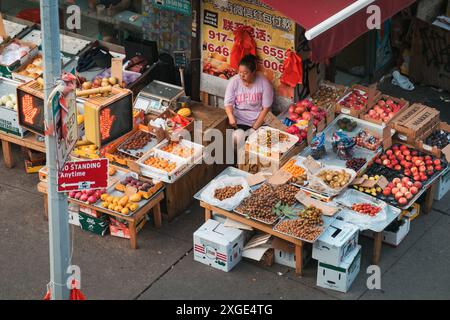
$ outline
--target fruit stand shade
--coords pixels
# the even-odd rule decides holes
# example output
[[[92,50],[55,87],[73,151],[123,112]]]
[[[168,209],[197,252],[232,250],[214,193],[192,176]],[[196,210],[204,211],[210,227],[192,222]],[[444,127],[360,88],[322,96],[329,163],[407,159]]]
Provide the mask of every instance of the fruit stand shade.
[[[312,52],[312,60],[317,61],[322,61],[337,54],[341,50],[367,31],[367,21],[371,14],[367,12],[367,7],[371,5],[377,5],[381,10],[381,22],[383,22],[405,8],[415,2],[415,0],[337,0],[330,1],[317,0],[260,0],[276,10],[292,19],[305,29],[305,37],[310,41],[310,45]]]

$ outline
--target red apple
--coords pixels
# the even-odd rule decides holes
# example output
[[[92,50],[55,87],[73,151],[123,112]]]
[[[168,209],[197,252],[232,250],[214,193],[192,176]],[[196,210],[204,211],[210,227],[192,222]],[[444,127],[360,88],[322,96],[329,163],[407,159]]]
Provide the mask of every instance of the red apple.
[[[400,190],[396,187],[392,188],[391,191],[392,195],[394,195],[398,193],[399,191]]]
[[[403,197],[402,197],[398,199],[399,204],[402,205],[406,205],[407,203],[407,199]]]
[[[435,159],[433,163],[435,163],[433,164],[437,166],[440,165],[440,163],[441,163],[439,159]]]
[[[441,171],[442,169],[441,165],[436,165],[435,168],[436,171]]]
[[[418,188],[414,186],[412,187],[411,187],[409,191],[413,194],[411,195],[414,195],[418,193]]]
[[[415,181],[414,183],[414,187],[417,187],[415,188],[421,189],[422,187],[422,183],[418,181]]]

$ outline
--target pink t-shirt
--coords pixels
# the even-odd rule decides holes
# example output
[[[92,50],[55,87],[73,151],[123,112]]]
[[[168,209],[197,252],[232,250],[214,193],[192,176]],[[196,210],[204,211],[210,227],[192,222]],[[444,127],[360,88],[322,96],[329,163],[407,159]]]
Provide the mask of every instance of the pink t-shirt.
[[[263,107],[270,108],[273,102],[273,98],[274,94],[273,89],[269,81],[263,76],[257,73],[255,80],[250,87],[246,87],[238,75],[231,78],[227,87],[224,100],[225,106],[229,105],[233,106],[233,113],[236,119],[237,124],[252,126],[258,117],[263,108]]]

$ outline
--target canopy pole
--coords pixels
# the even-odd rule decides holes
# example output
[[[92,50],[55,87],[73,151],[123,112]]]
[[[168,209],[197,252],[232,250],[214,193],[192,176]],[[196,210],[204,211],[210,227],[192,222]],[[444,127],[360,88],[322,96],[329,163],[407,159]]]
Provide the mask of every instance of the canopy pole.
[[[330,29],[347,18],[376,1],[377,0],[359,0],[332,16],[322,22],[316,26],[310,29],[305,32],[305,36],[307,40],[311,40],[315,38],[326,31]]]

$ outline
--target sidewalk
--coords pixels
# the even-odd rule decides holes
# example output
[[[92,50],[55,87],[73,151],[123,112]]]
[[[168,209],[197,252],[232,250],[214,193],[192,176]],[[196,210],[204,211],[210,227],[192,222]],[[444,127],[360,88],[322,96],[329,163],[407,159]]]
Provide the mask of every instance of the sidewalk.
[[[170,223],[164,220],[161,230],[155,230],[149,222],[138,236],[139,250],[129,249],[129,241],[109,236],[101,237],[73,227],[73,263],[81,267],[82,290],[88,299],[224,299],[228,300],[245,299],[423,299],[450,299],[448,266],[450,262],[450,193],[445,198],[434,204],[432,212],[426,216],[422,215],[412,222],[410,233],[397,249],[383,244],[380,268],[382,272],[382,290],[369,291],[366,286],[366,269],[370,262],[372,251],[372,240],[360,236],[363,249],[361,270],[349,293],[345,294],[315,287],[317,263],[314,259],[307,265],[302,279],[295,275],[292,269],[277,265],[269,268],[244,260],[228,274],[193,261],[192,252],[192,233],[203,223],[204,215],[197,202],[179,218]],[[38,181],[37,175],[27,175],[22,166],[21,152],[16,147],[15,154],[18,167],[8,170],[0,163],[0,215],[2,222],[0,229],[0,289],[0,299],[42,299],[46,291],[46,285],[49,279],[48,226],[43,214],[43,198],[36,188]],[[427,92],[426,99],[433,99]],[[429,103],[435,107],[440,105]]]

